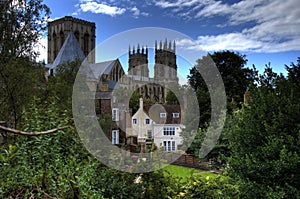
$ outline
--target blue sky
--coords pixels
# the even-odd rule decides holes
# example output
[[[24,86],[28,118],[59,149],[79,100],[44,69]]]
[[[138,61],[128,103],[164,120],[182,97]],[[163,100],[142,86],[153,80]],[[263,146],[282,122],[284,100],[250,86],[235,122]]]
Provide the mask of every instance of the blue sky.
[[[193,66],[199,50],[199,58],[204,51],[209,52],[219,51],[228,49],[246,55],[248,61],[247,66],[252,66],[253,64],[262,72],[265,65],[270,62],[275,72],[281,72],[285,73],[284,64],[290,65],[291,62],[296,63],[297,57],[300,57],[300,11],[298,1],[294,0],[193,0],[141,0],[137,1],[121,0],[65,0],[63,1],[43,0],[51,9],[51,20],[59,18],[68,15],[97,23],[96,24],[96,41],[97,45],[107,42],[113,42],[111,37],[126,31],[137,28],[150,27],[156,27],[174,30],[187,36],[186,38],[173,37],[177,40],[177,48],[195,52],[196,57],[188,59]],[[181,75],[185,76],[189,72],[187,66],[180,69]],[[160,40],[170,35],[162,33]],[[150,47],[154,46],[153,34],[152,36],[152,44],[146,43]],[[178,68],[185,61],[179,60]],[[127,57],[123,55],[123,61]],[[46,57],[44,52],[41,56]],[[143,41],[136,40],[142,44]],[[128,40],[132,42],[135,40]]]

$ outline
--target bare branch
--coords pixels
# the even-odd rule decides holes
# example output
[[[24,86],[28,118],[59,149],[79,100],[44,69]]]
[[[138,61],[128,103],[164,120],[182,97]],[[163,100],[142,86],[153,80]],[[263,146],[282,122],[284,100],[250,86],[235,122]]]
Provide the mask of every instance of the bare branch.
[[[0,129],[1,129],[7,132],[20,135],[29,136],[37,136],[49,134],[52,134],[60,130],[67,129],[65,128],[69,128],[72,126],[66,126],[60,127],[45,131],[39,132],[26,132],[14,129],[7,127],[1,126],[0,124]]]

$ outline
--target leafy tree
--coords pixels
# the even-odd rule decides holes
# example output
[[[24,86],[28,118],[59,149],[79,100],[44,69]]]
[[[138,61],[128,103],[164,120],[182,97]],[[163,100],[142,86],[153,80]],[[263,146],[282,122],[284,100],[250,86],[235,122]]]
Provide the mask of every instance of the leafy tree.
[[[230,113],[240,106],[243,101],[243,96],[248,87],[254,84],[257,73],[255,66],[252,70],[244,67],[247,61],[246,57],[237,53],[229,51],[223,51],[221,52],[215,52],[202,57],[203,58],[197,60],[197,64],[190,70],[190,74],[188,77],[189,83],[196,94],[200,111],[200,121],[199,126],[202,130],[197,132],[196,138],[206,136],[208,127],[211,120],[211,113],[212,109],[211,104],[211,93],[209,93],[209,88],[214,88],[218,89],[219,87],[214,80],[220,78],[213,70],[214,67],[217,67],[223,81],[227,98],[227,113]],[[211,159],[219,160],[222,155],[228,155],[228,143],[227,138],[222,134],[215,148],[208,154],[207,158]],[[201,146],[201,143],[193,143],[188,151],[193,154],[197,154]],[[210,79],[205,81],[199,71],[210,75]],[[213,92],[218,92],[215,89]]]
[[[166,96],[166,103],[169,104],[179,104],[179,102],[175,94],[171,91],[169,91]]]
[[[72,99],[73,87],[76,77],[78,71],[81,65],[81,60],[76,59],[78,60],[68,62],[57,66],[56,68],[56,72],[54,76],[50,76],[48,81],[47,86],[46,98],[54,96],[60,101],[59,105],[62,109],[66,109],[70,110],[72,106]]]
[[[226,129],[230,145],[231,155],[228,162],[230,175],[237,179],[240,186],[241,193],[244,198],[298,198],[300,194],[298,188],[300,185],[300,174],[298,170],[300,159],[299,149],[300,117],[299,84],[295,84],[299,75],[300,62],[298,59],[298,64],[287,67],[288,75],[286,78],[273,72],[269,65],[265,70],[264,74],[259,77],[259,87],[250,89],[249,105],[244,107],[239,111],[235,112],[231,121]]]
[[[132,110],[132,115],[134,115],[137,111],[139,108],[139,102],[140,94],[136,91],[134,91],[131,96],[129,102],[129,108],[133,109]]]
[[[73,128],[69,128],[58,132],[54,134],[39,136],[17,136],[15,142],[8,146],[2,147],[0,151],[0,171],[2,175],[0,177],[0,198],[15,198],[19,197],[24,198],[46,198],[53,197],[62,198],[97,197],[101,198],[102,190],[100,187],[96,189],[94,180],[95,168],[98,163],[91,157],[82,145],[80,140]],[[32,102],[30,108],[26,109],[24,131],[31,132],[42,131],[61,126],[69,125],[73,126],[71,116],[70,110],[60,109],[57,105],[58,101],[53,98],[50,102],[37,100]]]
[[[253,84],[257,73],[256,69],[245,68],[245,65],[247,62],[245,55],[241,55],[237,53],[229,51],[224,51],[220,52],[216,52],[207,55],[198,60],[196,65],[190,70],[190,74],[188,77],[189,83],[196,93],[198,98],[199,106],[201,114],[200,117],[201,122],[200,127],[205,127],[210,119],[210,114],[211,110],[210,103],[210,95],[208,91],[208,84],[214,84],[214,82],[205,82],[199,71],[205,69],[205,73],[214,75],[210,70],[215,66],[217,67],[223,80],[227,97],[227,101],[230,102],[234,99],[235,102],[239,103],[243,102],[243,96],[248,87]],[[217,76],[212,78],[218,78]]]
[[[38,96],[42,93],[45,86],[45,81],[43,78],[43,66],[39,64],[35,64],[27,58],[12,58],[4,63],[0,62],[0,85],[2,85],[0,88],[0,103],[1,107],[0,112],[0,120],[7,121],[10,126],[12,125],[16,128],[21,121],[24,109],[32,100],[34,96]]]
[[[0,101],[2,109],[1,110],[1,120],[6,120],[10,124],[16,127],[18,124],[22,115],[23,108],[31,101],[32,97],[37,94],[36,91],[37,87],[41,87],[41,84],[37,84],[36,81],[41,79],[43,72],[44,72],[41,66],[34,61],[38,53],[34,49],[34,47],[38,42],[41,36],[40,33],[46,29],[46,20],[48,19],[50,11],[48,7],[39,0],[28,0],[18,1],[9,0],[0,2],[0,33],[1,31],[0,41]]]

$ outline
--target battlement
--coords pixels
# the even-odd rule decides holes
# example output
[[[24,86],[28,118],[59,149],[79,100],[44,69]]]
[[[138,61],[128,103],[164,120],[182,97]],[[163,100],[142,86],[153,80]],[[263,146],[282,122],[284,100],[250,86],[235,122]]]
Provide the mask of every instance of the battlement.
[[[142,46],[141,49],[139,43],[136,50],[135,51],[135,46],[132,47],[132,51],[130,46],[129,44],[129,48],[128,51],[129,55],[142,54],[148,55],[148,47],[146,46]]]
[[[155,44],[155,52],[158,52],[167,51],[175,53],[176,49],[176,44],[174,39],[173,44],[173,46],[171,41],[169,41],[169,44],[166,38],[163,45],[162,41],[159,42],[159,46],[156,39]]]

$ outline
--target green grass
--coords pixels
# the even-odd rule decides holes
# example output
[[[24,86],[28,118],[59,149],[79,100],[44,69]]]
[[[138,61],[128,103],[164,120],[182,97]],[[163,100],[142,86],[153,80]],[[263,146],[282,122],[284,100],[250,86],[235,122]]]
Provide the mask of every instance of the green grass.
[[[189,178],[194,175],[200,175],[204,177],[208,177],[206,176],[212,177],[216,177],[217,175],[218,174],[209,173],[211,172],[206,172],[202,170],[191,168],[184,167],[180,166],[173,165],[169,165],[163,168],[164,170],[169,172],[172,176],[181,178],[181,181],[184,182]]]

